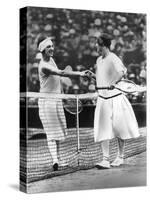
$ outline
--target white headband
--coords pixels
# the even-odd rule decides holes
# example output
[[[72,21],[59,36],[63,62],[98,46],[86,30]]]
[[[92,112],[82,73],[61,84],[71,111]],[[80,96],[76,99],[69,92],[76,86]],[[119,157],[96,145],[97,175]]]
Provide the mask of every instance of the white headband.
[[[41,53],[47,46],[52,45],[52,42],[50,38],[49,37],[47,38],[41,42],[40,43],[38,48]]]

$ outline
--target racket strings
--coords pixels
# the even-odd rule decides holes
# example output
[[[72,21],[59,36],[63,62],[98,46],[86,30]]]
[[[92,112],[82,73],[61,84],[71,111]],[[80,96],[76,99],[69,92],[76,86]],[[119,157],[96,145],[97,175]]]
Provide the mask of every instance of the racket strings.
[[[113,87],[108,86],[102,87],[96,87],[97,90],[110,90],[117,89],[122,92],[124,93],[131,94],[137,93],[144,92],[146,91],[146,87],[140,86],[141,85],[136,85],[134,82],[126,79],[122,79],[124,80],[119,80],[121,81],[117,82],[117,84],[113,85]]]
[[[81,112],[83,109],[82,102],[80,100],[74,99],[66,99],[64,100],[63,101],[63,106],[66,111],[72,114],[76,114]]]

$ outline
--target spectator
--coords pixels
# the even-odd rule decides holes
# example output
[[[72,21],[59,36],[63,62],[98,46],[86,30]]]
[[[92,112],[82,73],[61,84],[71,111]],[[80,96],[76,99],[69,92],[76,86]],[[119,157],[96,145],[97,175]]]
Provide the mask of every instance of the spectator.
[[[40,84],[39,84],[38,69],[37,68],[33,68],[30,70],[30,74],[28,82],[29,91],[35,92],[39,92]]]
[[[55,59],[60,68],[63,69],[67,65],[71,65],[75,71],[77,65],[82,65],[86,67],[86,68],[90,66],[90,70],[94,71],[94,65],[98,56],[98,55],[94,48],[95,38],[100,36],[102,32],[107,32],[113,35],[115,39],[114,39],[112,47],[113,52],[117,54],[120,57],[125,57],[125,62],[124,62],[127,66],[133,62],[138,65],[146,60],[146,18],[144,14],[122,13],[95,11],[73,10],[66,9],[42,8],[38,8],[30,7],[28,10],[28,19],[27,36],[28,50],[27,68],[30,73],[30,64],[37,62],[41,59],[41,55],[37,52],[35,44],[37,40],[41,33],[50,36],[55,36],[52,41],[56,44],[55,55]],[[142,85],[146,84],[146,67],[140,69],[140,65],[137,72],[129,70],[129,78],[137,83]],[[72,81],[72,85],[69,89],[65,87],[65,92],[71,93],[73,87],[77,84],[80,89],[77,91],[81,93],[89,91],[89,84],[84,88],[80,88],[80,84],[76,81]],[[38,91],[38,80],[35,81],[35,73],[33,76],[33,83],[31,76],[29,81],[29,91]],[[22,40],[21,47],[21,52],[24,48],[25,40]],[[21,38],[24,39],[25,32],[21,32]]]

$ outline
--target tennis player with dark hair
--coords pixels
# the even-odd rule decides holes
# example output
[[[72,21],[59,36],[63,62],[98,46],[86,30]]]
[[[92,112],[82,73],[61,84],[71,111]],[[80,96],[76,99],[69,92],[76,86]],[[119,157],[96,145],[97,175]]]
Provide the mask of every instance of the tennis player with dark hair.
[[[61,99],[52,99],[40,98],[38,103],[39,107],[39,115],[43,125],[43,127],[47,137],[48,146],[53,162],[53,167],[54,171],[58,170],[58,168],[59,164],[57,155],[58,153],[58,145],[59,141],[64,140],[66,135],[67,135],[66,122],[65,116]],[[58,69],[58,68],[53,58],[54,46],[52,40],[49,38],[40,38],[38,44],[38,48],[42,55],[42,58],[39,64],[39,68],[38,69],[39,73],[40,85],[40,92],[43,93],[60,94],[62,91],[61,86],[61,82],[60,80],[61,76],[72,77],[87,76],[86,71],[82,72],[78,72],[68,71]]]
[[[101,162],[97,163],[96,166],[98,169],[105,168],[110,168],[110,166],[121,166],[124,162],[124,152],[125,140],[131,138],[135,138],[139,136],[138,125],[131,105],[125,95],[120,92],[119,93],[117,89],[113,89],[113,85],[117,82],[124,76],[127,71],[122,62],[120,58],[113,53],[110,49],[111,43],[111,37],[106,34],[102,34],[97,40],[97,45],[96,43],[97,50],[100,56],[97,60],[96,77],[96,81],[97,87],[102,87],[109,86],[114,90],[98,90],[98,97],[97,102],[94,119],[94,134],[95,142],[101,142],[101,146],[103,154],[103,158]],[[116,137],[118,140],[118,153],[116,158],[111,164],[109,158],[110,153],[109,150],[109,144],[111,139]],[[113,99],[108,97],[113,96]]]

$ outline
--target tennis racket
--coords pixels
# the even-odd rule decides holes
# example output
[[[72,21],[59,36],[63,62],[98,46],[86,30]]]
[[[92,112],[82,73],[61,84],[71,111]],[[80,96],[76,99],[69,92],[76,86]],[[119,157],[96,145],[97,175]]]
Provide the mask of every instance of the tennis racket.
[[[112,86],[100,87],[96,87],[97,90],[109,90],[116,89],[124,93],[130,94],[138,92],[140,93],[141,92],[145,92],[146,90],[146,86],[141,86],[136,84],[132,81],[126,79],[122,79],[124,80],[121,80],[116,84]]]
[[[75,115],[80,113],[83,109],[82,102],[78,99],[64,99],[63,102],[63,106],[65,110],[71,114]]]

